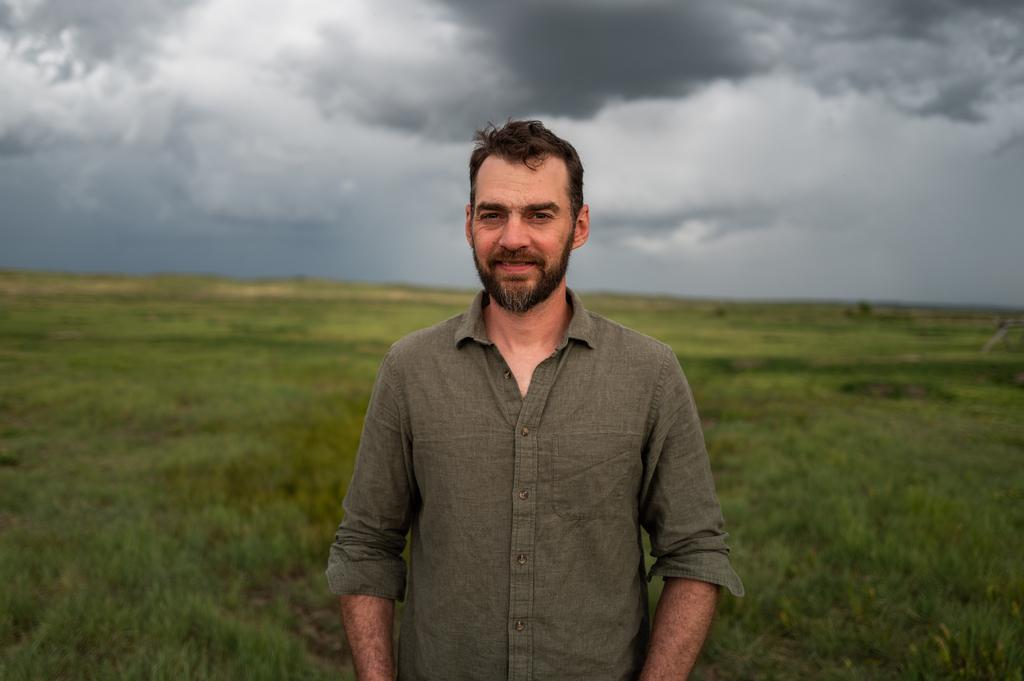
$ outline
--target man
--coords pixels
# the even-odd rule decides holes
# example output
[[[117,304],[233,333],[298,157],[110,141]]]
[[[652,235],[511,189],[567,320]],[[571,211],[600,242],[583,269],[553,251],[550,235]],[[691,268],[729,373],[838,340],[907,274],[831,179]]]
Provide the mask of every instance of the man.
[[[465,231],[483,287],[468,312],[399,340],[383,360],[369,406],[343,519],[332,546],[326,577],[339,599],[359,681],[394,680],[392,637],[394,601],[406,598],[400,635],[397,672],[399,680],[654,680],[686,678],[710,626],[720,584],[742,596],[742,584],[729,565],[722,520],[693,399],[674,353],[667,346],[586,311],[564,280],[570,252],[589,238],[589,207],[583,204],[582,166],[575,149],[536,121],[509,121],[504,127],[479,130],[470,163],[470,202],[466,207]],[[650,632],[641,527],[648,529],[656,562],[650,573],[666,580]],[[408,592],[403,551],[411,529]]]

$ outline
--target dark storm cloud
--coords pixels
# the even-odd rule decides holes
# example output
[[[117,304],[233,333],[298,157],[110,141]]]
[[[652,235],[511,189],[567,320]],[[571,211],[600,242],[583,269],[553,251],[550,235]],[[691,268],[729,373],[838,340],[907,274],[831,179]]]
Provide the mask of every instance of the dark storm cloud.
[[[928,37],[936,27],[945,21],[954,20],[967,13],[1007,17],[1017,16],[1018,21],[1022,11],[1021,3],[1017,0],[877,0],[865,4],[870,18],[874,19],[870,28],[876,31],[891,31],[896,34],[911,37]]]
[[[424,61],[407,62],[358,54],[354,46],[358,40],[343,28],[325,28],[322,52],[299,59],[286,55],[280,68],[327,112],[342,110],[352,112],[368,123],[456,139],[485,122],[528,115],[588,117],[610,101],[682,96],[699,85],[719,79],[739,79],[766,68],[733,21],[726,4],[717,2],[613,4],[606,3],[552,2],[505,3],[446,0],[439,3],[448,19],[461,30],[449,52]]]
[[[986,109],[1010,83],[1021,83],[1024,52],[1024,5],[1008,0],[870,0],[854,3],[831,0],[744,0],[740,2],[646,2],[558,0],[518,3],[463,0],[437,0],[433,6],[457,31],[427,58],[402,60],[404,36],[385,53],[361,53],[358,36],[346,28],[324,27],[321,50],[298,59],[285,54],[280,69],[327,113],[345,111],[368,123],[441,138],[461,139],[483,122],[530,115],[585,119],[612,102],[681,97],[718,80],[739,81],[770,72],[787,74],[828,94],[852,90],[880,94],[906,112],[972,123],[983,121]],[[410,23],[410,31],[426,28]]]
[[[801,38],[822,41],[870,42],[882,38],[898,38],[911,40],[944,41],[940,29],[945,25],[964,21],[965,17],[994,18],[1011,22],[1021,22],[1024,9],[1018,0],[864,0],[860,2],[843,2],[839,0],[741,0],[740,4],[770,20],[790,26]]]
[[[680,96],[700,83],[722,78],[740,78],[764,68],[731,18],[726,3],[706,1],[691,2],[633,3],[530,2],[526,4],[464,0],[445,0],[445,4],[481,32],[480,49],[491,50],[499,63],[508,67],[530,103],[529,107],[547,114],[586,117],[609,100]]]
[[[931,115],[943,116],[956,120],[972,123],[984,121],[984,116],[979,107],[983,103],[989,99],[989,94],[986,81],[979,78],[967,78],[946,84],[931,100],[917,109],[918,113],[926,116]]]
[[[967,123],[977,123],[985,119],[985,110],[1009,87],[1020,84],[1024,73],[1024,5],[1013,0],[871,0],[855,3],[820,0],[745,0],[749,30],[768,37],[775,46],[777,67],[829,94],[849,89],[881,94],[900,109],[921,116],[938,116]]]

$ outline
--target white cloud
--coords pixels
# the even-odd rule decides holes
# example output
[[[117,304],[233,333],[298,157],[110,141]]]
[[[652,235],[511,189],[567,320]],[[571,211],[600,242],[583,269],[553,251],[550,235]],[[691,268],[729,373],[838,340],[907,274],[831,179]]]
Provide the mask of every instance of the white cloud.
[[[657,258],[672,259],[678,258],[682,254],[701,250],[716,230],[715,223],[704,220],[690,219],[683,222],[678,228],[666,233],[640,233],[628,235],[621,238],[621,243],[625,246],[645,255]]]
[[[609,106],[592,120],[551,122],[581,148],[587,167],[588,200],[617,223],[632,230],[650,223],[675,227],[686,217],[706,214],[743,216],[738,225],[720,224],[721,230],[769,226],[780,214],[789,222],[812,228],[829,228],[828,214],[839,210],[844,216],[898,200],[920,189],[923,179],[941,176],[962,163],[982,163],[992,144],[1012,128],[1012,121],[997,121],[984,128],[942,119],[921,119],[901,112],[877,97],[854,93],[828,97],[787,77],[773,76],[739,84],[717,83],[687,99],[634,102]],[[751,213],[763,213],[764,224],[748,224]],[[829,210],[813,209],[827,202]]]
[[[1019,294],[1005,283],[1014,266],[1012,254],[1024,247],[1024,233],[1013,226],[1024,201],[1009,185],[1024,174],[1024,149],[996,155],[1001,144],[1024,126],[1021,103],[1002,109],[984,125],[913,116],[870,94],[823,95],[786,77],[774,76],[737,85],[717,84],[686,100],[624,103],[608,107],[591,121],[552,121],[557,129],[578,145],[587,163],[587,198],[591,206],[595,257],[611,264],[597,269],[579,265],[586,285],[648,289],[722,295],[906,298],[935,301],[1015,303]]]

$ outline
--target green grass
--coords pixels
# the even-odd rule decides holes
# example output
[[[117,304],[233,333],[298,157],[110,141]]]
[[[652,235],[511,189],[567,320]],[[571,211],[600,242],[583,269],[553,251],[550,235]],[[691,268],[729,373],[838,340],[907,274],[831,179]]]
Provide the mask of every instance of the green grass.
[[[111,277],[0,271],[0,679],[327,679],[350,673],[347,650],[322,572],[353,461],[370,386],[381,355],[397,337],[464,310],[468,292],[304,281],[245,282],[199,277]],[[737,567],[749,591],[743,600],[725,596],[694,679],[1024,679],[1024,345],[1000,345],[986,355],[978,351],[994,329],[992,312],[809,304],[752,304],[592,295],[583,298],[596,311],[670,343],[678,353],[698,399]]]

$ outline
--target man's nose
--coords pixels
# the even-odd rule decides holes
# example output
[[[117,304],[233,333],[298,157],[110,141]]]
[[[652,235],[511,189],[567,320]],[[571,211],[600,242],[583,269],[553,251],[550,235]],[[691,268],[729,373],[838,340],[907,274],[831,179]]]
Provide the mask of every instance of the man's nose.
[[[499,244],[507,250],[516,250],[524,247],[529,244],[529,238],[528,227],[519,215],[513,213],[508,216],[499,240]]]

